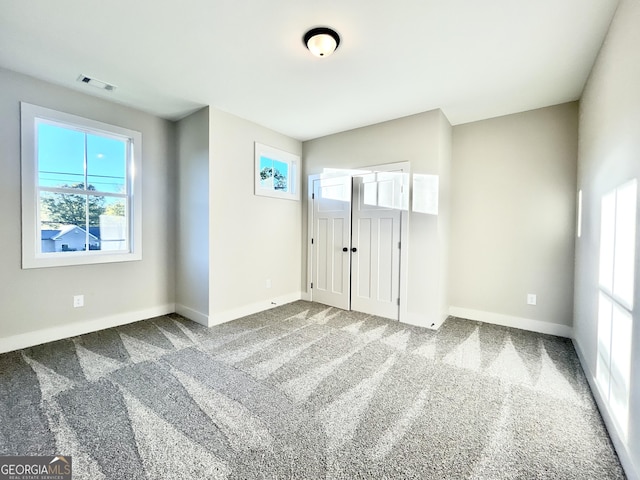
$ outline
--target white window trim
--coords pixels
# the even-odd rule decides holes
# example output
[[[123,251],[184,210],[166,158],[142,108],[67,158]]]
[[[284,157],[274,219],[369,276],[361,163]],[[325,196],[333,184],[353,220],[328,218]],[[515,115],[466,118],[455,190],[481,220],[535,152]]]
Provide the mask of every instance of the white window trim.
[[[626,298],[617,291],[616,269],[617,265],[616,257],[620,254],[616,240],[619,235],[618,224],[619,194],[625,188],[632,187],[634,204],[630,216],[634,222],[632,245],[635,245],[635,232],[637,228],[635,221],[637,213],[637,180],[634,179],[619,186],[602,197],[602,206],[606,197],[613,195],[613,207],[612,224],[605,225],[604,216],[605,207],[601,206],[600,271],[601,276],[603,268],[602,264],[603,252],[603,235],[608,234],[612,237],[610,254],[611,262],[611,270],[607,269],[607,281],[603,282],[602,275],[599,279],[598,286],[599,294],[597,332],[598,340],[596,374],[596,383],[614,421],[620,430],[621,435],[625,440],[629,432],[632,375],[631,354],[623,367],[628,367],[628,371],[621,372],[621,368],[613,368],[622,363],[614,352],[627,351],[631,352],[634,327],[633,323],[634,307],[633,296]],[[609,341],[605,351],[600,351],[600,342],[603,337]],[[602,299],[610,304],[608,311],[602,310]],[[628,334],[625,330],[624,319],[628,317]],[[631,260],[627,259],[628,263],[635,264],[636,260],[634,253]],[[635,283],[635,272],[631,280],[632,290]],[[620,385],[624,386],[623,398],[620,394]],[[619,313],[617,321],[614,313],[617,308]],[[623,334],[614,335],[622,327]],[[620,410],[620,402],[624,409]],[[603,318],[603,313],[608,316]],[[623,347],[622,342],[627,342]]]
[[[140,166],[142,157],[141,152],[142,136],[139,132],[74,115],[26,103],[21,101],[21,169],[22,201],[22,269],[136,261],[142,259],[142,227],[141,170]],[[38,185],[36,123],[39,120],[55,122],[77,129],[101,133],[105,135],[130,139],[131,143],[127,168],[128,198],[130,202],[128,219],[129,245],[128,252],[114,252],[98,250],[60,253],[41,253],[40,229],[38,224],[39,192]]]
[[[254,194],[258,196],[263,196],[300,201],[300,183],[301,179],[300,156],[285,151],[280,149],[256,142],[254,142],[255,146],[255,158],[254,181],[255,187]],[[285,192],[261,187],[260,168],[260,159],[262,156],[288,164],[289,168],[288,187],[288,191]]]

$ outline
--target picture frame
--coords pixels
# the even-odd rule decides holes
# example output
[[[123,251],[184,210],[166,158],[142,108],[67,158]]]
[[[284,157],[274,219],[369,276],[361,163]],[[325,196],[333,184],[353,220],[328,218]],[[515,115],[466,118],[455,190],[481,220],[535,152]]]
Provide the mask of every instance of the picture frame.
[[[257,142],[254,142],[254,158],[255,162],[254,175],[254,195],[300,201],[301,172],[300,163],[300,156],[286,151]]]

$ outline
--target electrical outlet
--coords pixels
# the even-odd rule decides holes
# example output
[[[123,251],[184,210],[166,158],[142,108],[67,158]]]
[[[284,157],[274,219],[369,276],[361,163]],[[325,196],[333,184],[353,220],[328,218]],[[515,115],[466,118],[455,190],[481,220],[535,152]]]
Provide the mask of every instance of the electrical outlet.
[[[272,282],[270,278],[267,278],[265,283],[265,287],[268,289],[270,289],[272,286]]]
[[[536,294],[527,294],[527,304],[530,305],[534,305],[534,307],[537,303],[537,298]]]
[[[84,295],[75,295],[73,298],[73,306],[74,308],[83,307],[84,305]]]

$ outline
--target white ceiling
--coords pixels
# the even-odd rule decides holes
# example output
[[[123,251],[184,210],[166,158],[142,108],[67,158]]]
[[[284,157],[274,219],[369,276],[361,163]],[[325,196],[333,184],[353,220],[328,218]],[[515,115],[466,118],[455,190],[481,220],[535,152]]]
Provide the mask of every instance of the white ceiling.
[[[126,104],[174,120],[206,104],[232,113],[298,139],[304,140],[441,107],[453,125],[578,99],[619,0],[310,0],[111,0],[103,3],[91,0],[0,0],[0,66]],[[312,56],[301,43],[304,32],[313,26],[330,26],[340,33],[343,42],[333,56],[321,59]],[[116,92],[107,93],[75,81],[80,73],[117,85]]]

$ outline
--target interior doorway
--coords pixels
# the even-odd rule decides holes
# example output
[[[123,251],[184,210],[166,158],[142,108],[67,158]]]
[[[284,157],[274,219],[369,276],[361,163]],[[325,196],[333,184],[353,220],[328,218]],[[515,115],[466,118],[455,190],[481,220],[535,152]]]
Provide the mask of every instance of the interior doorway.
[[[352,171],[345,174],[334,172],[329,175],[317,175],[309,178],[310,203],[309,214],[309,273],[312,300],[342,309],[358,311],[396,320],[401,318],[402,262],[402,236],[406,230],[408,195],[406,186],[408,175],[408,164],[403,163]]]

